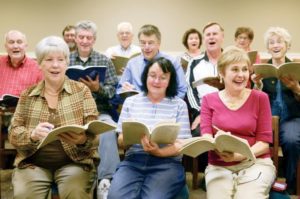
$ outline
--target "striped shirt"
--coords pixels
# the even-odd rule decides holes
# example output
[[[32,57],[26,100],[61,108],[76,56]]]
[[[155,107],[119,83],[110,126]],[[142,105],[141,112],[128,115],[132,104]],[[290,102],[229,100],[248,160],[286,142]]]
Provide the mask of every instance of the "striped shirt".
[[[190,105],[194,113],[194,111],[199,113],[201,106],[202,100],[203,98],[206,94],[218,91],[218,89],[207,84],[200,85],[195,88],[192,87],[192,83],[197,80],[207,77],[217,76],[218,74],[217,70],[217,66],[212,64],[209,60],[207,55],[206,52],[204,56],[197,57],[190,61],[189,64],[186,74],[186,79],[188,86],[187,95],[188,101]]]
[[[5,55],[7,56],[1,56],[0,59],[0,72],[1,76],[0,87],[0,97],[4,94],[9,94],[18,96],[20,95],[22,91],[31,86],[38,83],[39,81],[43,79],[43,76],[41,70],[40,70],[36,61],[30,58],[26,57],[24,59],[18,67],[13,67],[10,60],[9,56]]]
[[[149,98],[142,93],[129,97],[125,101],[121,112],[120,117],[118,122],[117,131],[121,133],[122,129],[122,121],[129,119],[133,119],[137,121],[142,122],[147,125],[151,129],[156,124],[163,121],[175,121],[176,123],[180,123],[181,127],[178,137],[180,139],[190,138],[191,136],[190,129],[190,125],[188,116],[188,112],[186,104],[181,98],[177,97],[171,99],[169,98],[164,98],[160,103],[154,104],[149,100]],[[141,153],[145,154],[144,150],[140,144],[137,144],[132,146],[129,150],[126,151],[126,155],[134,153]]]
[[[26,166],[22,161],[26,158],[36,153],[39,142],[32,142],[30,136],[33,129],[41,122],[48,122],[50,117],[50,111],[48,107],[48,104],[44,96],[45,83],[42,80],[38,85],[30,87],[21,94],[17,107],[13,117],[9,131],[9,139],[12,145],[16,147],[17,151],[17,155],[15,161],[15,166],[22,167]],[[60,124],[57,124],[58,128],[60,126],[72,124],[84,125],[90,121],[97,119],[98,113],[96,109],[95,101],[93,99],[89,88],[83,84],[66,78],[63,86],[63,90],[60,93],[58,98],[57,113],[57,117],[59,117]],[[61,143],[66,154],[70,157],[72,161],[90,166],[93,165],[92,157],[95,152],[92,148],[93,135],[87,134],[88,139],[85,145],[80,147],[63,142]]]

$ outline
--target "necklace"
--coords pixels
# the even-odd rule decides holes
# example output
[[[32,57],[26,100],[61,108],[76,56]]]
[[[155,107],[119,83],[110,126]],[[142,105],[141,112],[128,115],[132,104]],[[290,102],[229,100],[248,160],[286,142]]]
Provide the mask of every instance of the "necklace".
[[[233,109],[235,110],[239,108],[244,102],[245,98],[246,90],[244,90],[237,96],[232,96],[225,91],[227,90],[224,90],[223,93],[223,99],[225,104],[229,109]]]

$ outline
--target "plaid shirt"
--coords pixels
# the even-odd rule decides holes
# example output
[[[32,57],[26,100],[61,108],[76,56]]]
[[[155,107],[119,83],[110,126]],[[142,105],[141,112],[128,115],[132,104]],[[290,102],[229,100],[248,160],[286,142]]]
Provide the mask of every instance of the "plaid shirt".
[[[115,94],[116,84],[117,86],[118,81],[115,68],[111,60],[104,55],[97,52],[93,50],[88,58],[89,59],[85,62],[84,62],[80,59],[78,51],[74,52],[70,54],[70,66],[74,65],[91,66],[107,66],[104,83],[100,83],[101,88],[99,92],[100,93],[93,93],[93,97],[95,98],[99,112],[105,111],[109,111],[110,107],[109,101]]]
[[[43,79],[43,76],[41,71],[38,66],[37,62],[31,58],[25,57],[21,63],[18,67],[12,67],[10,59],[8,55],[5,55],[0,57],[0,72],[1,76],[0,87],[0,97],[4,94],[10,94],[18,96],[20,95],[22,91],[31,86],[38,83],[39,81]]]
[[[32,142],[30,136],[33,129],[41,122],[47,122],[50,116],[50,114],[47,102],[44,96],[44,90],[45,84],[43,80],[38,85],[30,87],[21,94],[16,110],[13,117],[9,131],[9,139],[11,143],[17,150],[17,155],[14,164],[20,168],[28,166],[23,160],[32,155],[37,151],[37,146],[40,142]],[[74,124],[83,125],[93,120],[97,119],[98,114],[95,103],[92,97],[90,90],[84,84],[71,80],[66,77],[64,84],[63,89],[59,95],[57,109],[57,114],[60,122],[59,126]],[[92,142],[95,136],[93,135],[87,134],[88,140],[83,146],[71,145],[62,141],[62,145],[65,152],[74,162],[87,165],[93,167],[93,161],[92,157],[96,154],[92,147]]]

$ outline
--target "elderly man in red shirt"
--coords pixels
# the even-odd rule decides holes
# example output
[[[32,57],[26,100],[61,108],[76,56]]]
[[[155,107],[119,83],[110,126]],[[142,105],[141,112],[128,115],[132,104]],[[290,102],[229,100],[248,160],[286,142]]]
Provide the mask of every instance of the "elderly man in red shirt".
[[[40,70],[36,61],[26,56],[25,51],[28,45],[27,44],[26,36],[22,32],[15,30],[11,30],[5,34],[5,47],[8,54],[0,57],[0,72],[1,76],[0,87],[0,97],[4,94],[9,94],[19,96],[22,91],[28,87],[39,82],[39,81],[43,79],[43,76]]]

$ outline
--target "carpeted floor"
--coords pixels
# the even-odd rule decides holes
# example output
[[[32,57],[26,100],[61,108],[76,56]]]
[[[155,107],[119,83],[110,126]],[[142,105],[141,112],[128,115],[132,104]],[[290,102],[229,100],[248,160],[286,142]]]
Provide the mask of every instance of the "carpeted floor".
[[[0,170],[1,178],[1,184],[0,182],[1,189],[0,198],[3,199],[12,199],[12,191],[11,178],[12,170],[8,169],[9,170]],[[199,188],[200,189],[194,190],[193,190],[190,188],[190,199],[206,199],[205,192]],[[188,181],[187,182],[189,187],[192,187],[191,186],[191,177],[190,173],[187,173],[187,177]],[[202,176],[200,173],[199,175],[202,177]]]
[[[1,190],[0,195],[0,199],[12,199],[12,191],[11,178],[12,170],[8,169],[6,170],[0,170],[0,174],[1,176],[0,180],[1,180],[0,186]],[[188,171],[187,174],[187,182],[190,192],[190,199],[206,199],[206,193],[200,188],[194,190],[190,187],[192,187],[192,178],[190,173]],[[203,177],[203,173],[199,173],[199,178],[201,181]],[[291,199],[297,199],[297,196],[292,196]]]

